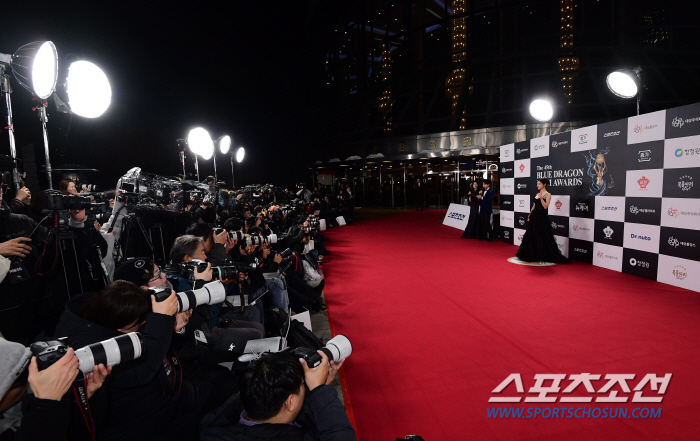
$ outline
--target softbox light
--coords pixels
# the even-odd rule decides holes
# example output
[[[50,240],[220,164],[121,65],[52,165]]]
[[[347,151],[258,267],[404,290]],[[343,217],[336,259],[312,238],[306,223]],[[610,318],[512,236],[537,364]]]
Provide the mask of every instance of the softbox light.
[[[68,96],[68,103],[72,112],[80,116],[88,118],[95,118],[101,116],[107,109],[111,102],[112,93],[110,85],[106,75],[99,67],[92,63],[84,60],[79,60],[70,65],[66,83],[66,92]]]
[[[541,122],[546,122],[552,119],[553,113],[553,108],[550,102],[546,100],[542,99],[539,99],[532,101],[529,107],[529,111],[532,117]]]
[[[632,98],[637,95],[639,88],[639,77],[635,70],[622,69],[612,72],[607,76],[606,81],[608,87],[612,93],[621,98]]]
[[[237,150],[236,155],[236,161],[240,164],[243,160],[245,156],[245,149],[242,147],[241,147]]]
[[[55,90],[58,74],[58,59],[55,45],[50,41],[39,41],[29,43],[21,47],[12,55],[9,63],[11,67],[15,78],[22,86],[38,97],[43,100],[48,98]]]
[[[206,160],[210,159],[214,153],[214,145],[210,135],[204,128],[195,128],[190,131],[187,138],[188,144],[192,152]]]

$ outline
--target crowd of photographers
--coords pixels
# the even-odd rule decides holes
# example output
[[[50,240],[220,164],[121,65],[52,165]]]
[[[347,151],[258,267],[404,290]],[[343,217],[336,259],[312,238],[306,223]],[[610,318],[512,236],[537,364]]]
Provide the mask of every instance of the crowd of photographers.
[[[129,240],[151,242],[147,231],[130,239],[117,227],[123,212],[129,212],[129,198],[121,191],[98,193],[69,179],[61,181],[58,192],[44,191],[35,198],[25,186],[4,199],[0,211],[0,440],[278,440],[354,440],[356,435],[332,384],[343,361],[353,351],[347,338],[339,336],[327,347],[291,316],[324,309],[322,260],[329,255],[321,229],[353,221],[353,197],[348,187],[331,194],[322,188],[285,190],[271,186],[251,186],[235,191],[220,190],[211,176],[206,181],[217,196],[214,200],[188,200],[179,207],[182,226],[168,243],[166,262],[154,255],[142,258],[130,252]],[[9,182],[3,182],[3,192],[13,193]],[[162,224],[174,224],[163,214]]]

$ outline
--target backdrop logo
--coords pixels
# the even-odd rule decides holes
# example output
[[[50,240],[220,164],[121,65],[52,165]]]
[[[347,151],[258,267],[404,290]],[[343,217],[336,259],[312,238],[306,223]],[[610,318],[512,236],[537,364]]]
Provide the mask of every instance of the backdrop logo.
[[[568,143],[568,141],[553,141],[551,144],[552,148],[556,148],[559,146],[563,145],[567,145]]]
[[[504,174],[510,171],[512,171],[512,168],[510,168],[510,169],[504,166],[502,168],[502,173],[504,173]]]
[[[520,217],[519,222],[520,225],[524,225],[525,223],[525,219],[522,217]]]
[[[527,184],[519,183],[517,186],[518,189],[525,188],[527,188]]]
[[[617,211],[617,208],[619,207],[613,206],[602,206],[601,209],[603,211]]]
[[[651,266],[649,262],[647,262],[635,259],[636,258],[631,258],[629,262],[631,266],[635,267],[647,268],[648,270]]]
[[[616,136],[620,135],[620,131],[612,131],[614,132],[609,132],[604,134],[603,137],[609,137]]]
[[[634,132],[636,133],[640,133],[643,132],[644,128],[640,125],[636,125],[634,128]]]
[[[588,189],[590,190],[589,196],[600,196],[605,195],[607,190],[615,186],[614,181],[611,175],[605,176],[608,171],[608,169],[605,157],[611,151],[608,147],[595,156],[589,151],[587,157],[584,153],[585,160],[588,167],[587,175],[593,179]]]
[[[572,228],[573,228],[574,231],[590,231],[590,228],[587,228],[583,226],[580,226],[576,224],[574,224]]]
[[[692,188],[694,184],[693,179],[690,175],[685,175],[680,177],[680,179],[678,183],[678,187],[683,191],[688,191]]]
[[[509,236],[509,231],[505,230],[507,231],[504,231],[504,237],[508,238]]]
[[[675,247],[673,248],[677,248],[680,244],[680,241],[672,236],[668,238],[668,241],[669,245]]]
[[[521,173],[524,171],[525,167],[525,165],[524,164],[520,164],[519,168]]]
[[[678,148],[677,150],[676,148],[675,155],[677,157],[682,157],[683,155],[683,150],[682,148]]]
[[[534,146],[534,150],[536,151],[545,149],[545,145],[543,144],[538,144]]]
[[[522,241],[523,237],[523,234],[519,234],[517,238],[518,241]]]
[[[449,214],[448,212],[447,218],[455,219],[456,220],[460,221],[464,220],[465,216],[464,214],[454,212],[450,212]]]
[[[609,226],[607,226],[603,231],[603,232],[605,235],[605,239],[611,239],[614,232],[614,230]]]
[[[586,134],[582,134],[584,135],[579,135],[579,144],[587,144],[587,139],[588,135]]]
[[[505,152],[504,156],[506,157],[509,157],[510,155],[510,151],[509,149],[505,149],[504,154]]]
[[[516,149],[516,151],[517,154],[529,152],[527,151],[530,149],[526,148],[520,148]]]
[[[574,248],[574,251],[577,252],[584,254],[587,254],[588,250],[581,248]]]
[[[519,199],[519,206],[520,208],[524,208],[525,206],[525,201],[523,199]]]
[[[656,210],[652,209],[641,209],[633,205],[631,205],[629,210],[630,212],[631,213],[636,215],[640,213],[647,213],[654,214]]]
[[[670,216],[677,218],[680,216],[680,213],[678,209],[675,209],[671,207],[667,210],[667,214]]]
[[[633,239],[643,240],[647,241],[651,241],[652,239],[648,236],[642,236],[631,233],[630,236]]]
[[[580,227],[577,225],[573,225],[573,227],[572,227],[574,231],[578,231]]]
[[[576,207],[576,211],[584,211],[588,212],[588,206],[587,204],[583,202],[579,202]]]
[[[563,204],[560,200],[557,200],[555,203],[556,208],[557,210],[561,210],[561,208]]]
[[[684,280],[687,276],[687,269],[681,265],[676,265],[672,271],[672,273],[676,278],[678,280]]]
[[[651,151],[649,150],[643,150],[638,152],[639,158],[638,157],[638,162],[647,162],[651,161]]]
[[[644,176],[641,177],[643,178],[641,178],[637,181],[640,187],[640,189],[646,190],[647,187],[650,182],[650,180]]]
[[[555,223],[557,222],[552,222],[552,227],[553,229],[562,228],[562,229],[566,227],[565,226],[560,224]]]
[[[601,251],[598,251],[597,256],[602,259],[606,258],[605,257],[605,254]]]
[[[672,126],[676,128],[680,128],[684,125],[684,121],[683,119],[679,117],[675,117],[672,122]]]

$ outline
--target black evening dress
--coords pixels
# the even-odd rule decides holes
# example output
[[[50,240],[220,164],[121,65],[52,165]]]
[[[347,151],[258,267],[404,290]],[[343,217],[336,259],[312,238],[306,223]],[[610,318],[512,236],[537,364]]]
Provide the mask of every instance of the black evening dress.
[[[541,198],[535,198],[534,205],[534,209],[531,213],[528,227],[523,237],[520,248],[516,255],[521,261],[530,262],[540,262],[569,263],[569,261],[561,252],[554,237],[547,211],[543,206]]]
[[[476,192],[472,191],[472,195],[470,195],[469,200],[470,211],[468,223],[461,238],[477,238],[478,213],[479,209],[480,201],[476,196]]]

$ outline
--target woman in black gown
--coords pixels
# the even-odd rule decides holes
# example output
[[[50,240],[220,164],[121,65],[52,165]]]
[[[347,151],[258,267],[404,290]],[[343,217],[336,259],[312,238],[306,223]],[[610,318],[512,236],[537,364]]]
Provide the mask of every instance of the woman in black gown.
[[[523,237],[520,248],[516,255],[521,261],[528,262],[542,262],[569,263],[569,261],[561,252],[555,240],[549,219],[547,209],[551,201],[551,194],[547,192],[546,187],[550,182],[546,179],[542,179],[537,182],[538,193],[535,197],[533,207],[528,218],[529,224],[527,229]]]
[[[478,215],[480,200],[476,197],[480,192],[478,189],[478,185],[475,180],[472,184],[472,189],[468,194],[468,198],[470,209],[468,223],[461,238],[476,238],[477,236]]]

